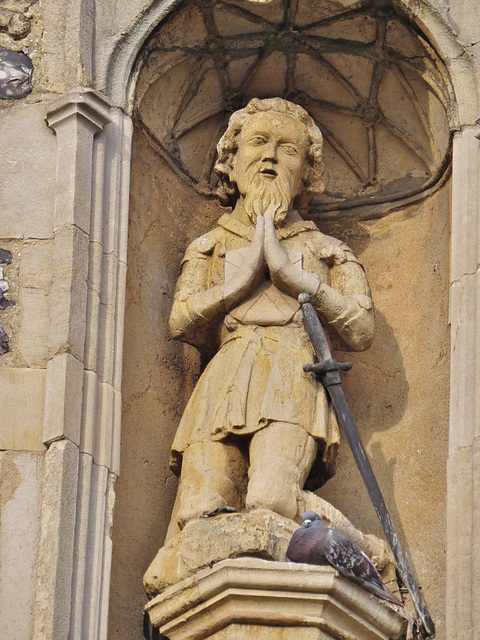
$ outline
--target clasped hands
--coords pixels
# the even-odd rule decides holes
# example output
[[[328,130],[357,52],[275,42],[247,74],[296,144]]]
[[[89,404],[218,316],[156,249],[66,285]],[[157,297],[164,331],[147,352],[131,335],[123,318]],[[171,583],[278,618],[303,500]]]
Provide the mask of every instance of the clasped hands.
[[[279,289],[296,298],[302,291],[313,295],[317,292],[320,282],[318,277],[314,274],[307,272],[300,267],[292,263],[287,253],[282,247],[277,236],[273,218],[269,214],[264,217],[258,215],[254,237],[244,256],[242,263],[235,275],[224,284],[224,301],[235,304],[247,297],[257,284],[267,265],[272,283]]]

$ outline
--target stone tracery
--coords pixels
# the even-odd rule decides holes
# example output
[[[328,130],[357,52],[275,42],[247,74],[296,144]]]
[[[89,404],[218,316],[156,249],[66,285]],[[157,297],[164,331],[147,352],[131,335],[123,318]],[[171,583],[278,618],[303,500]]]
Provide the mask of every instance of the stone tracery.
[[[329,3],[321,3],[310,10],[306,2],[272,2],[267,5],[243,0],[202,3],[201,8],[185,2],[167,21],[142,58],[144,69],[139,82],[138,115],[152,142],[180,175],[202,193],[211,194],[217,184],[213,169],[216,142],[230,114],[253,96],[262,97],[281,95],[302,105],[310,112],[324,133],[326,161],[330,169],[325,194],[316,198],[311,209],[326,216],[360,206],[364,209],[360,217],[384,215],[389,203],[411,198],[438,183],[448,165],[449,140],[445,105],[449,104],[450,90],[444,69],[428,42],[413,31],[392,10],[372,9],[360,2],[340,11]],[[381,203],[382,213],[371,208]]]

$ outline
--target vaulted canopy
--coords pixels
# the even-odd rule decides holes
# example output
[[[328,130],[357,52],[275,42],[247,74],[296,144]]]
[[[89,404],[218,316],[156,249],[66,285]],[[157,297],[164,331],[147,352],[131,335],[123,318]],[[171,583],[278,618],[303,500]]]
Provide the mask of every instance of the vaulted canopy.
[[[351,215],[366,218],[382,215],[394,206],[416,199],[440,183],[448,165],[449,149],[448,107],[451,94],[447,73],[432,47],[403,16],[381,3],[292,0],[210,0],[201,3],[186,0],[157,28],[137,65],[139,70],[136,116],[152,143],[178,173],[199,191],[209,194],[215,190],[216,177],[213,171],[216,144],[231,113],[245,104],[252,97],[282,96],[304,106],[315,119],[324,136],[324,155],[326,171],[326,192],[312,203],[311,213],[324,216]]]

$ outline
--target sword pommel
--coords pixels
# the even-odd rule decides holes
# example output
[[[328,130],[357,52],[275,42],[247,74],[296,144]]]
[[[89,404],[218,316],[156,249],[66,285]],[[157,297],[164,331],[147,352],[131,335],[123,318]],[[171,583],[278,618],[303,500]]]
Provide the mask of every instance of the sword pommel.
[[[310,295],[307,293],[301,293],[298,297],[298,302],[302,305],[303,305],[310,302]]]

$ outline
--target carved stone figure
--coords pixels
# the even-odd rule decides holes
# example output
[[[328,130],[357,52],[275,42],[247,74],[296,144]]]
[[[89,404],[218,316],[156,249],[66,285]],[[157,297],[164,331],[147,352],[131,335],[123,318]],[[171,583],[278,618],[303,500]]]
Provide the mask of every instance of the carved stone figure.
[[[171,335],[197,347],[209,361],[185,409],[172,448],[171,467],[181,477],[173,517],[181,528],[189,521],[226,505],[242,510],[266,509],[298,521],[304,509],[302,488],[316,489],[334,474],[339,434],[336,420],[324,393],[311,374],[302,372],[302,365],[313,360],[313,352],[302,323],[298,294],[307,291],[325,327],[334,331],[352,351],[368,349],[373,338],[374,314],[370,291],[363,268],[347,245],[320,232],[313,222],[303,220],[298,211],[305,210],[310,196],[323,190],[322,135],[304,108],[277,97],[265,100],[252,99],[245,108],[233,114],[218,147],[217,172],[221,179],[221,197],[232,206],[232,213],[221,216],[216,228],[193,242],[186,251],[170,318]]]

